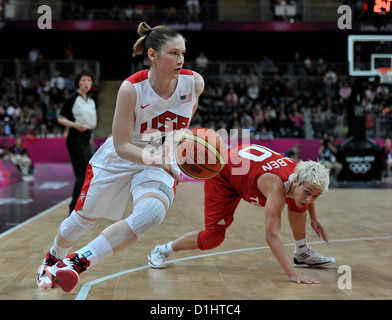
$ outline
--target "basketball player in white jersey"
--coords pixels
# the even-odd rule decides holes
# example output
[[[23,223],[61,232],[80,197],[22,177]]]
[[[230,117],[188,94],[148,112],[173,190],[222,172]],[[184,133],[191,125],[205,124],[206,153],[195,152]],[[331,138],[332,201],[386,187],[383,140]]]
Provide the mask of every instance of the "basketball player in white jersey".
[[[174,161],[169,161],[167,143],[162,146],[164,140],[170,140],[174,144],[181,134],[189,125],[198,105],[198,98],[204,88],[204,80],[197,72],[181,69],[184,63],[185,41],[182,35],[172,28],[161,26],[151,28],[143,21],[138,27],[139,38],[133,48],[133,56],[145,55],[145,63],[151,68],[133,74],[122,83],[118,93],[113,123],[113,133],[94,155],[89,164],[83,188],[74,210],[70,216],[61,223],[53,244],[38,270],[37,283],[39,288],[51,288],[59,286],[66,292],[72,291],[78,283],[80,273],[115,253],[132,245],[145,233],[162,222],[173,202],[177,183],[180,179],[179,170]],[[68,254],[71,247],[92,228],[98,219],[102,217],[118,221],[108,227],[94,240],[74,253]],[[128,199],[131,195],[133,202],[133,213],[121,221]]]

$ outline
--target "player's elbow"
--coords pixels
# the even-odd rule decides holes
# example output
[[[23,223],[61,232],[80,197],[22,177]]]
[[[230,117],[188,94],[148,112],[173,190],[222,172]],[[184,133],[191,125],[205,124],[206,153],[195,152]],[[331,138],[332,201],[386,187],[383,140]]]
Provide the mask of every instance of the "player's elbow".
[[[269,246],[274,245],[276,242],[280,237],[279,232],[277,231],[272,230],[270,231],[266,231],[266,242],[267,242]]]

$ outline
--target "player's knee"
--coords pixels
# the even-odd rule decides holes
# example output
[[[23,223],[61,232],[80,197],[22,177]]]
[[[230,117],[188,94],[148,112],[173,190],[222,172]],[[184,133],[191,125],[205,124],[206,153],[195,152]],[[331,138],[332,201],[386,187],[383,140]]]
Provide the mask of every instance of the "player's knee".
[[[174,200],[174,189],[167,186],[165,183],[157,181],[149,181],[138,184],[132,190],[132,196],[134,201],[138,199],[140,197],[150,192],[158,194],[161,196],[163,201],[165,201],[167,209],[168,208],[170,208]]]
[[[60,231],[61,235],[65,240],[70,241],[77,241],[83,236],[95,225],[95,221],[89,221],[85,219],[80,216],[74,211],[73,211],[70,216],[61,223],[60,227]]]
[[[215,248],[219,246],[224,241],[225,237],[226,229],[207,229],[205,230],[200,232],[198,236],[198,248],[201,250],[207,250]]]
[[[151,229],[161,224],[166,214],[166,210],[164,204],[159,200],[155,198],[147,198],[138,202],[135,206],[132,213],[129,217],[125,219],[129,226],[132,230],[137,236],[139,238]]]

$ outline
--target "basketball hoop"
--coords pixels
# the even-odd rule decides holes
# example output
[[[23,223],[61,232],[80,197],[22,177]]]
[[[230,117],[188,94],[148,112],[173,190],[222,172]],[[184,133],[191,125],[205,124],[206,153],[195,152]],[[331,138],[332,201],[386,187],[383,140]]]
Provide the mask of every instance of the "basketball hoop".
[[[376,68],[376,70],[378,74],[380,77],[380,83],[392,83],[392,67],[379,67],[381,68]]]

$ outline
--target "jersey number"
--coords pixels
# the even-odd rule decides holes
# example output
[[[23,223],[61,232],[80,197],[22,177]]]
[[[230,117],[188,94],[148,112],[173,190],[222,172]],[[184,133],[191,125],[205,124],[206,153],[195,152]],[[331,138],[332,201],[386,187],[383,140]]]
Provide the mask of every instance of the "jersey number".
[[[261,146],[255,145],[251,145],[247,147],[244,147],[246,148],[240,150],[238,153],[239,156],[253,161],[259,162],[263,161],[268,158],[273,154],[280,155],[280,154],[268,148]],[[253,151],[253,153],[250,152]]]

